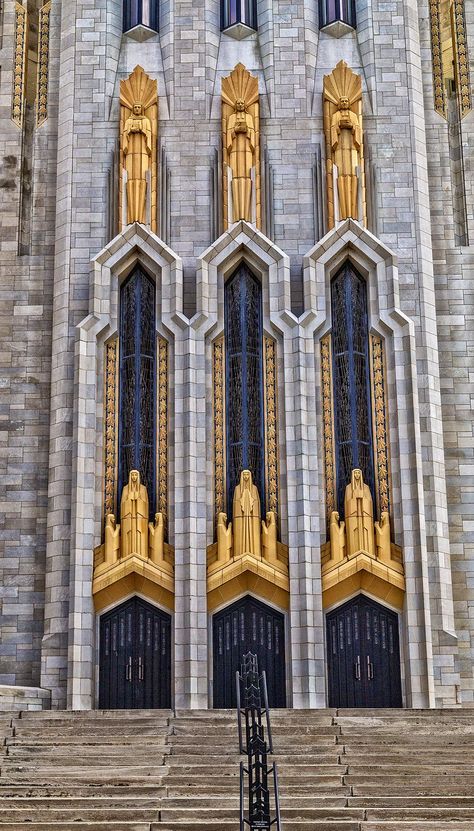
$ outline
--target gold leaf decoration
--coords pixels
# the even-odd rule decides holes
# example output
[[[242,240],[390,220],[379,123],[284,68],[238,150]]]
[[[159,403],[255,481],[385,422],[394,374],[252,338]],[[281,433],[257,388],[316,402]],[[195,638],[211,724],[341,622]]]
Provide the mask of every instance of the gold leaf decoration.
[[[158,382],[158,497],[157,511],[162,513],[165,539],[167,538],[168,518],[168,342],[164,339],[159,337],[158,342],[159,363]]]
[[[276,361],[276,343],[271,337],[264,337],[265,379],[265,415],[266,437],[266,495],[267,511],[278,513],[278,449],[277,432],[278,428],[277,407],[277,384]]]
[[[50,0],[41,7],[39,14],[38,45],[38,58],[37,81],[36,104],[36,122],[38,127],[47,120],[48,113],[47,109],[48,97],[49,52],[50,24],[51,0]]]
[[[332,387],[331,354],[331,335],[328,334],[321,339],[322,396],[323,418],[324,469],[325,473],[326,497],[326,515],[328,532],[331,513],[336,510],[335,495],[335,468],[334,445],[334,429]]]
[[[214,486],[215,492],[214,497],[216,522],[219,513],[225,512],[225,419],[224,414],[225,410],[224,397],[224,339],[220,338],[213,343],[213,397],[214,419]]]
[[[104,436],[105,475],[104,480],[104,519],[109,514],[115,514],[117,475],[117,400],[118,338],[106,344],[105,352],[105,403]]]
[[[27,12],[25,7],[21,3],[15,2],[15,38],[14,53],[13,86],[11,118],[16,123],[18,127],[22,127],[23,119],[25,87],[26,75],[27,45]]]
[[[384,351],[384,341],[379,335],[371,335],[372,383],[372,396],[374,404],[373,418],[374,422],[375,444],[376,480],[378,511],[379,515],[384,511],[390,512],[389,461],[387,426],[387,414],[385,380]]]

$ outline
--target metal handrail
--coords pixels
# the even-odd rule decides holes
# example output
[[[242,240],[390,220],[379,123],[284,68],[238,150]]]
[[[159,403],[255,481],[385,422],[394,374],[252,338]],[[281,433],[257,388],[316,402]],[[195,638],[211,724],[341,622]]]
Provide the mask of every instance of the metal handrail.
[[[237,713],[238,721],[239,748],[241,753],[247,755],[247,766],[240,762],[240,831],[245,831],[245,826],[252,831],[269,831],[274,825],[277,831],[281,831],[281,819],[279,799],[277,764],[268,766],[267,756],[273,753],[273,746],[265,671],[259,674],[257,656],[250,652],[243,656],[241,671],[236,673]],[[270,799],[269,776],[273,779],[274,812],[271,811]],[[247,801],[245,799],[245,776],[248,780]],[[245,743],[243,735],[243,715],[245,719]],[[243,688],[244,706],[242,706],[242,690]]]

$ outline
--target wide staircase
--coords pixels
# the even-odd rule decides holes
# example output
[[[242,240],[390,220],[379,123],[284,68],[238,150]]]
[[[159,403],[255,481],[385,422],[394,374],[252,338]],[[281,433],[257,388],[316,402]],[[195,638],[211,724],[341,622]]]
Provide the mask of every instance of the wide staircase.
[[[2,755],[0,759],[0,828],[22,831],[198,831],[238,831],[239,763],[236,717],[232,711],[110,711],[1,714]],[[286,831],[474,831],[474,715],[473,711],[345,710],[272,710],[272,725],[280,778],[282,827]]]

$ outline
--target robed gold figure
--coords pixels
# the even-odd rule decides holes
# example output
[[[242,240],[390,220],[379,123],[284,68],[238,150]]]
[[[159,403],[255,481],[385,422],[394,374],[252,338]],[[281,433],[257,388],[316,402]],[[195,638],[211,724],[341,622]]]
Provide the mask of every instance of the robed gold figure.
[[[121,552],[122,558],[135,554],[144,559],[148,558],[149,505],[147,489],[140,481],[140,473],[136,470],[132,470],[129,475],[128,485],[123,488],[120,510],[121,518]]]
[[[119,183],[120,202],[119,207],[121,226],[137,221],[144,224],[150,221],[151,229],[156,232],[156,218],[157,160],[156,156],[158,108],[157,99],[157,81],[149,78],[139,65],[128,78],[120,83],[121,120],[120,125],[120,142],[121,172],[126,171],[126,204],[123,204],[122,183]],[[147,205],[150,210],[148,215]]]
[[[261,558],[261,517],[260,500],[258,491],[252,480],[252,474],[248,469],[241,472],[239,484],[235,487],[233,505],[233,554],[235,558],[248,553]]]
[[[331,74],[324,77],[324,128],[326,144],[328,227],[334,227],[336,219],[343,220],[350,217],[366,225],[366,208],[362,117],[362,90],[361,77],[352,71],[344,61],[340,61]],[[337,182],[337,199],[334,191],[334,174]]]
[[[240,62],[230,75],[222,79],[222,122],[223,144],[223,187],[224,227],[241,220],[255,223],[260,228],[261,211],[260,206],[260,164],[259,141],[259,104],[258,79],[250,74]],[[230,175],[231,182],[230,195],[228,184]]]
[[[374,558],[375,550],[373,506],[372,498],[369,487],[364,483],[361,469],[353,469],[350,483],[346,487],[344,504],[346,533],[346,556],[350,557],[362,550]]]

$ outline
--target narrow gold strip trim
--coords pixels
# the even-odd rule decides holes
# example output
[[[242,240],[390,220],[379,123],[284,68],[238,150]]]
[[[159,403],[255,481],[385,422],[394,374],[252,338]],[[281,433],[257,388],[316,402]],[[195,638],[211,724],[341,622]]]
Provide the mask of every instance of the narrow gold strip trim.
[[[38,44],[37,94],[36,105],[36,122],[38,127],[47,120],[48,114],[47,108],[48,98],[49,51],[50,23],[51,0],[47,1],[40,10],[39,15]]]
[[[104,521],[108,514],[115,514],[117,478],[117,395],[118,385],[117,381],[118,365],[118,338],[106,344],[105,367],[105,404],[104,437],[105,478],[104,485]]]
[[[278,414],[277,391],[276,362],[276,343],[272,338],[265,336],[264,341],[265,401],[266,456],[266,500],[267,510],[278,513],[279,494],[278,489],[278,447],[277,436]]]
[[[224,381],[224,341],[223,337],[215,341],[213,345],[213,393],[214,427],[214,477],[215,481],[214,490],[215,516],[217,521],[218,514],[225,511],[225,407],[224,398],[225,394]]]
[[[376,492],[378,513],[379,517],[383,511],[390,512],[390,487],[389,454],[387,427],[387,413],[385,360],[383,339],[378,335],[372,334],[371,339],[371,360],[372,366],[371,370],[373,409],[373,415],[375,443],[374,449],[375,457],[376,481]]]
[[[23,119],[26,72],[27,40],[27,12],[25,7],[20,3],[16,1],[15,8],[15,42],[14,55],[13,86],[11,118],[20,128],[22,127]]]
[[[168,354],[168,342],[164,339],[159,337],[158,342],[159,363],[158,384],[158,505],[157,509],[163,516],[165,539],[167,539],[168,509],[168,373],[169,369]]]
[[[333,408],[332,385],[331,356],[331,335],[327,334],[321,340],[322,397],[323,415],[324,466],[325,472],[326,498],[326,507],[327,529],[329,529],[331,513],[336,510],[335,486],[334,423]]]
[[[453,8],[454,16],[454,42],[456,82],[460,113],[462,119],[471,111],[471,100],[470,77],[466,30],[465,15],[465,5],[464,0],[454,0]]]

